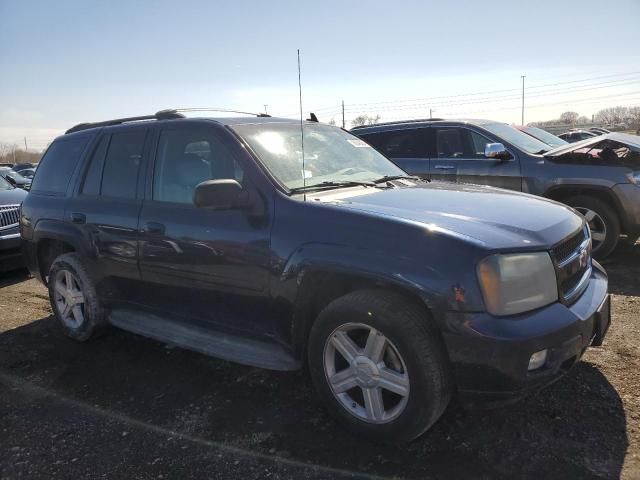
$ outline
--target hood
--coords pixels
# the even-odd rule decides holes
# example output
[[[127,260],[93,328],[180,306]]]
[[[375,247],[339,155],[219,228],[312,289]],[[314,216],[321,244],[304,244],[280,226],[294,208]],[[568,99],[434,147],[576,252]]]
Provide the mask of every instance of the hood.
[[[27,193],[25,190],[18,188],[14,188],[10,190],[0,190],[0,206],[5,205],[18,204],[22,203],[22,202],[27,195]]]
[[[547,249],[582,227],[583,219],[570,208],[555,202],[525,194],[489,187],[470,185],[457,185],[441,183],[432,183],[388,189],[377,189],[364,187],[335,190],[313,194],[313,200],[330,203],[344,208],[392,217],[402,220],[419,223],[431,230],[436,230],[474,241],[489,249]]]
[[[544,154],[545,157],[556,157],[564,154],[595,145],[606,140],[611,140],[611,141],[623,144],[633,151],[640,152],[640,136],[615,132],[610,133],[597,136],[558,147],[549,151]]]

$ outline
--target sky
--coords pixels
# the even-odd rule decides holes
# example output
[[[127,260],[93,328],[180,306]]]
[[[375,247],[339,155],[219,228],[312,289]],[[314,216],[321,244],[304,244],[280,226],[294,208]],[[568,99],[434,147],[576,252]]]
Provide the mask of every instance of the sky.
[[[270,115],[298,117],[297,49],[301,50],[303,111],[314,111],[322,121],[342,122],[341,101],[345,102],[346,127],[359,114],[380,115],[382,120],[434,117],[489,118],[510,123],[521,124],[521,75],[525,75],[525,123],[555,118],[568,109],[589,117],[602,108],[618,105],[640,105],[640,54],[638,35],[640,0],[501,1],[497,0],[343,1],[195,1],[140,0],[78,1],[0,0],[0,142],[24,144],[25,136],[29,149],[42,149],[65,129],[82,122],[148,114],[164,108],[211,107],[257,112],[267,110]]]

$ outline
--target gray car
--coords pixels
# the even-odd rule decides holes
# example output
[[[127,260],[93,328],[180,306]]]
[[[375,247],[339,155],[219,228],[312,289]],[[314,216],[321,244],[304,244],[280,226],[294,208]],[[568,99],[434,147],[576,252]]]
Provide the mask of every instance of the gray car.
[[[629,241],[635,241],[640,234],[640,137],[618,133],[605,134],[553,149],[549,145],[526,134],[507,124],[486,120],[450,120],[434,119],[387,123],[353,128],[352,132],[369,143],[407,172],[427,179],[463,183],[481,184],[520,191],[552,199],[570,205],[586,217],[593,235],[594,257],[603,258],[613,251],[623,233]]]

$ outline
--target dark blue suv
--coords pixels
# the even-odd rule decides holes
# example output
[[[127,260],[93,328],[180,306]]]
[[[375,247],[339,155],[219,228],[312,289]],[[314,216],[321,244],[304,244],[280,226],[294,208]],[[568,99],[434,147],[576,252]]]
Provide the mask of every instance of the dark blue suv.
[[[483,187],[432,184],[406,174],[365,142],[340,129],[315,123],[272,118],[185,118],[175,110],[152,115],[76,126],[54,141],[44,155],[21,211],[20,227],[24,253],[31,271],[48,286],[52,307],[68,337],[84,342],[113,326],[196,351],[245,364],[280,370],[307,369],[320,397],[340,422],[369,437],[392,442],[409,441],[424,432],[440,417],[455,393],[466,403],[514,400],[557,379],[579,360],[589,344],[601,345],[611,317],[606,273],[591,257],[591,233],[584,219],[564,205],[524,194]]]

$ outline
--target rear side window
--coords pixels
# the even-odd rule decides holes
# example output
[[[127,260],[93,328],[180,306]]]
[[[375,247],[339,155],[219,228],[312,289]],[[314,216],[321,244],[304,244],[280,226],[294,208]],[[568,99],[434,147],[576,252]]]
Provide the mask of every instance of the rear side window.
[[[382,132],[373,134],[363,135],[362,138],[377,150],[386,156],[392,158],[428,158],[426,143],[426,129],[413,129],[409,130]]]
[[[142,158],[146,130],[137,130],[112,134],[104,163],[100,195],[109,197],[127,199],[132,199],[136,197],[136,190],[138,173]]]
[[[58,140],[51,145],[43,158],[40,162],[32,184],[31,191],[38,191],[61,194],[65,193],[72,175],[85,148],[90,138],[89,136],[76,137],[78,138]]]
[[[110,138],[110,135],[104,135],[100,141],[91,158],[88,169],[86,173],[82,189],[82,193],[86,195],[99,195],[100,193],[102,175],[104,162]]]

